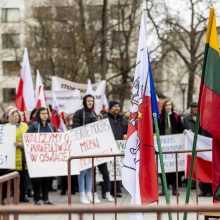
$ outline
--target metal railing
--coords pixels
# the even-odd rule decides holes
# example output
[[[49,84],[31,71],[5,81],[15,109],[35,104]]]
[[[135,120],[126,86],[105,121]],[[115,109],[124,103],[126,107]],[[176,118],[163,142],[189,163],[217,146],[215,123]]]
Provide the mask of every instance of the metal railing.
[[[184,212],[191,213],[201,213],[205,212],[220,213],[220,205],[172,205],[150,206],[116,206],[112,205],[104,206],[98,206],[94,205],[94,206],[70,205],[42,206],[43,207],[29,205],[23,206],[15,206],[10,205],[8,206],[0,206],[0,215],[7,215],[12,214],[16,215],[23,214],[27,215],[28,214],[66,214],[70,215],[73,214],[77,214],[80,220],[83,220],[83,215],[88,214],[98,214],[105,213],[112,214],[116,213],[120,214],[131,213],[151,213],[156,214],[159,220],[161,220],[161,215],[165,213],[186,213]]]
[[[20,178],[19,173],[16,171],[9,173],[2,176],[0,176],[0,205],[2,205],[3,199],[3,184],[6,184],[7,186],[6,200],[6,204],[8,205],[10,204],[11,188],[11,184],[13,180],[13,203],[16,205],[20,204],[19,203],[19,198],[20,188],[19,190]],[[1,216],[0,214],[0,219],[7,220],[10,218],[8,217],[10,216],[6,215]],[[14,216],[14,220],[18,220],[18,215],[15,214]]]

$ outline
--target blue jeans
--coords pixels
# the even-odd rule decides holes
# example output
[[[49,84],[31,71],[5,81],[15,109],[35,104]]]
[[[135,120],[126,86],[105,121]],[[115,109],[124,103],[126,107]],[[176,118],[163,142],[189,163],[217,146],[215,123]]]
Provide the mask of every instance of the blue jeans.
[[[92,170],[90,167],[89,169],[81,171],[79,175],[78,176],[78,182],[79,188],[79,192],[85,192],[85,176],[86,178],[86,192],[91,192],[92,190]]]

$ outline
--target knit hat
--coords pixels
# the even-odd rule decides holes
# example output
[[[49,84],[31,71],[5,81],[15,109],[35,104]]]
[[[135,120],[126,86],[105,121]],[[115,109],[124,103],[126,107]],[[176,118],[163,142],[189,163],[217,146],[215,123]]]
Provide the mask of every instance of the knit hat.
[[[111,100],[109,103],[109,111],[114,105],[118,104],[119,106],[119,102],[116,100]]]
[[[196,102],[191,102],[190,105],[190,107],[198,107],[198,103]]]
[[[10,123],[12,119],[12,116],[16,111],[19,115],[19,119],[20,117],[19,122],[20,124],[21,118],[21,114],[17,108],[13,108],[9,111],[8,115]]]

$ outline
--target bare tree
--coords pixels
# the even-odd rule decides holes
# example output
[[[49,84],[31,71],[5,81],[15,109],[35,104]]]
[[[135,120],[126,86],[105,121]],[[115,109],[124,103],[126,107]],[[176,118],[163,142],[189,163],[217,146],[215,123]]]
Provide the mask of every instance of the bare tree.
[[[204,41],[203,41],[207,24],[208,9],[211,4],[202,2],[198,0],[188,0],[184,2],[187,6],[188,10],[185,11],[186,16],[187,18],[189,14],[189,19],[183,19],[181,12],[178,17],[178,14],[172,15],[172,11],[167,7],[165,3],[161,3],[160,1],[148,1],[148,14],[151,21],[155,28],[161,47],[161,61],[163,62],[165,57],[169,59],[165,60],[169,63],[175,63],[175,65],[179,65],[179,70],[181,70],[180,77],[177,77],[176,83],[180,83],[181,79],[186,73],[188,77],[188,86],[187,103],[188,107],[191,102],[194,91],[195,77],[196,73],[200,71],[203,59],[204,49]],[[158,16],[157,7],[163,8],[164,16]],[[178,64],[176,57],[179,57]]]
[[[139,18],[138,9],[141,5],[135,1],[125,1],[112,4],[107,0],[103,0],[102,4],[87,4],[81,0],[65,2],[65,6],[59,1],[55,0],[52,6],[48,0],[48,6],[33,8],[32,21],[29,26],[29,37],[27,43],[30,50],[30,57],[32,65],[35,69],[40,69],[49,87],[49,80],[51,75],[56,75],[76,82],[85,83],[89,77],[93,83],[98,79],[107,79],[107,93],[113,97],[118,98],[123,107],[124,99],[130,97],[130,86],[132,79],[132,71],[135,66],[136,48],[136,41],[138,34],[138,26],[136,20],[139,24]]]

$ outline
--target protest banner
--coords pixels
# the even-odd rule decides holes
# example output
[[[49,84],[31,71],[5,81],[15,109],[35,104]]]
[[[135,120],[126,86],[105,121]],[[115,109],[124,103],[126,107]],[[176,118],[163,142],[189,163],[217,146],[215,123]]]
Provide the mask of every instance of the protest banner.
[[[185,143],[184,134],[177,134],[173,135],[162,135],[160,136],[161,142],[162,151],[164,152],[169,151],[177,151],[184,150],[185,148]],[[163,157],[165,168],[166,173],[175,172],[176,172],[176,167],[175,154],[163,154]],[[179,153],[177,158],[178,162],[178,171],[185,171],[185,154],[181,153]],[[160,164],[160,162],[158,158],[158,173],[161,173]],[[156,151],[158,151],[156,138],[154,141],[154,142],[156,146],[155,147]]]
[[[161,143],[163,151],[164,152],[169,151],[173,151],[184,150],[184,142],[185,144],[184,135],[182,134],[179,134],[175,135],[168,135],[160,136],[161,138]],[[165,170],[167,173],[172,172],[176,172],[176,169],[175,154],[164,154],[163,157],[164,158]],[[123,157],[121,157],[116,159],[116,178],[117,180],[121,180],[121,172],[123,164]],[[185,154],[178,154],[178,171],[185,171]],[[108,161],[108,168],[111,182],[112,181],[114,181],[114,163],[112,159],[109,163]],[[115,142],[117,142],[117,146],[120,153],[124,153],[126,145],[126,141],[124,140],[119,140]],[[103,181],[101,173],[100,173],[97,168],[97,182],[99,181]],[[158,173],[161,173],[159,161],[158,162]],[[154,143],[156,143],[156,139],[155,137]],[[156,145],[156,149],[157,151],[157,147]]]
[[[67,162],[68,158],[72,155],[71,153],[72,147],[71,138],[69,133],[62,132],[58,133],[27,133],[23,134],[23,140],[26,159],[28,167],[29,174],[31,178],[36,177],[64,176],[67,175]],[[72,161],[71,168],[72,168],[71,173],[74,174],[79,174],[79,166],[77,161]]]
[[[74,113],[76,111],[81,108],[82,108],[82,101],[80,95],[80,91],[78,90],[75,90],[71,91],[55,91],[56,98],[58,103],[58,105],[60,112],[64,112],[68,114]],[[49,104],[52,105],[52,91],[45,91],[45,93],[48,106]]]
[[[117,180],[121,180],[121,173],[123,165],[123,161],[124,157],[116,157],[116,178]],[[109,175],[111,181],[114,181],[114,159],[113,158],[107,163],[108,167]],[[126,146],[126,141],[124,140],[116,140],[118,150],[120,151],[118,152],[124,154]],[[97,168],[96,171],[96,181],[99,182],[103,181],[102,175],[101,174]]]
[[[84,156],[106,154],[119,153],[110,125],[108,118],[103,120],[99,121],[60,133],[29,133],[23,134],[23,140],[28,169],[30,177],[63,176],[67,175],[67,161],[70,156]],[[78,174],[82,170],[92,167],[92,161],[89,157],[88,159],[73,160],[71,165],[72,169],[72,174]],[[108,161],[113,159],[110,157],[108,158],[97,158],[94,160],[94,164],[97,165]]]
[[[15,169],[16,163],[15,164],[16,158],[15,160],[16,150],[14,144],[16,141],[16,126],[14,125],[0,125],[0,169]]]
[[[56,76],[52,76],[52,90],[55,91],[63,91],[68,90],[66,91],[77,90],[75,89],[80,90],[81,97],[85,96],[87,89],[87,84],[83,84],[70,81]],[[100,83],[94,83],[96,84],[92,84],[93,91],[94,90],[96,90],[99,84]]]
[[[117,146],[109,121],[109,119],[105,119],[96,122],[79,127],[68,131],[66,132],[70,134],[72,145],[72,152],[74,156],[96,155],[109,154],[115,154],[119,153]],[[92,167],[92,161],[89,157],[88,159],[81,159],[80,162],[80,170],[84,170],[88,168]],[[112,160],[112,157],[106,157],[104,158],[95,158],[94,160],[94,164],[97,165],[101,164],[108,161]]]

